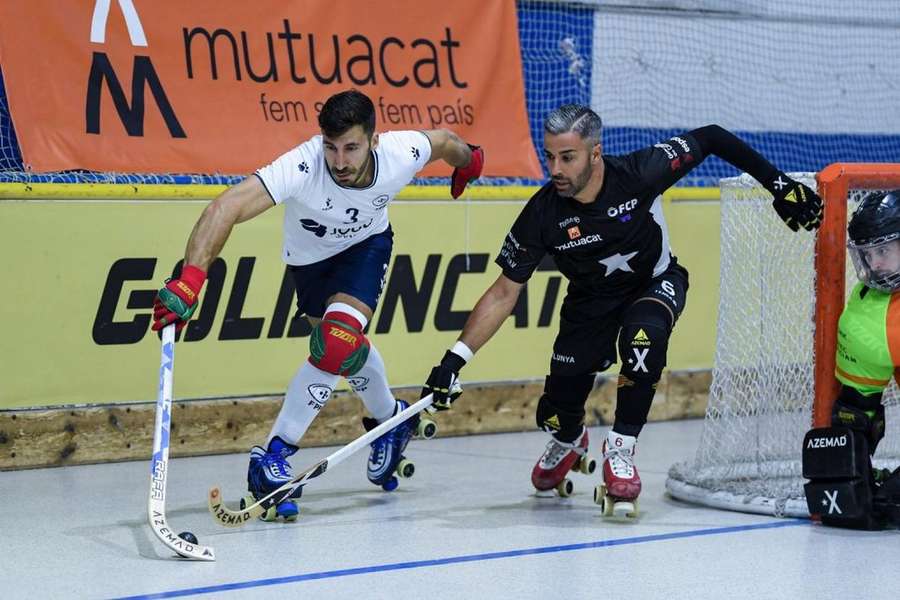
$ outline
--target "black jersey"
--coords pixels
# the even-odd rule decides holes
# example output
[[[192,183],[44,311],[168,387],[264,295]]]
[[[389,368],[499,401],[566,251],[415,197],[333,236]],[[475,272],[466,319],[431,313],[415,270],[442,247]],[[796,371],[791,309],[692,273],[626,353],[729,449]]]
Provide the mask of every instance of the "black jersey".
[[[609,298],[627,295],[646,285],[649,280],[665,271],[672,258],[659,196],[702,161],[704,157],[695,140],[687,133],[623,156],[603,156],[605,171],[602,187],[594,202],[586,204],[559,195],[551,181],[543,186],[527,203],[513,225],[495,262],[501,267],[505,276],[519,284],[527,281],[547,253],[553,257],[560,272],[570,281],[569,292]]]

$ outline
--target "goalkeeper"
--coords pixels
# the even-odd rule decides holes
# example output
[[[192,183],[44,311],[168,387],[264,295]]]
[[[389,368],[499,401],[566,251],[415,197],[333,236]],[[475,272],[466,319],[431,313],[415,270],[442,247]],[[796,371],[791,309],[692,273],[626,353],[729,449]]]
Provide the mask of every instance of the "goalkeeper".
[[[842,385],[832,411],[832,427],[810,430],[804,441],[803,458],[804,476],[811,480],[805,487],[809,511],[828,525],[868,529],[900,525],[900,470],[873,469],[871,459],[885,431],[885,410],[882,400],[883,392],[900,365],[900,189],[889,192],[872,192],[864,198],[852,216],[848,229],[849,238],[848,247],[859,281],[852,290],[839,321],[835,376]]]

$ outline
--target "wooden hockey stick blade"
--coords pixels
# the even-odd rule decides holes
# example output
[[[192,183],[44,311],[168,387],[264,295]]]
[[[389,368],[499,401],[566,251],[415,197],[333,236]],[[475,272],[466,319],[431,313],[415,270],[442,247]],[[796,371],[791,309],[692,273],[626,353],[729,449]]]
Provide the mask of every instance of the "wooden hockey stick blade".
[[[241,527],[250,520],[263,514],[271,504],[279,502],[312,479],[325,473],[329,467],[333,467],[358,450],[366,446],[391,429],[431,406],[434,397],[430,394],[333,453],[295,477],[290,481],[251,505],[239,510],[231,510],[223,502],[220,487],[211,487],[208,496],[208,508],[215,520],[222,526],[233,528]]]

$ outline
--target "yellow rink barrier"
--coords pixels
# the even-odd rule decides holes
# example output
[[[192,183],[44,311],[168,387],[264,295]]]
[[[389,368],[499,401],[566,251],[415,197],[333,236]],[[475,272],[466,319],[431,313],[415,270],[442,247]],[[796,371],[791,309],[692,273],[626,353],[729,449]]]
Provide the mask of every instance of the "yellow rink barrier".
[[[0,408],[150,401],[156,396],[159,340],[150,329],[151,304],[156,291],[181,258],[188,235],[207,200],[220,193],[224,186],[64,184],[1,184],[0,189],[0,279],[5,283],[0,315],[5,328],[0,364]],[[443,353],[455,341],[472,305],[500,273],[493,260],[522,203],[538,188],[473,186],[463,200],[449,201],[446,186],[406,188],[390,209],[396,244],[384,291],[368,334],[384,356],[392,386],[419,385]],[[308,327],[296,315],[292,284],[280,259],[282,210],[277,207],[235,228],[202,293],[200,306],[177,347],[175,398],[205,398],[280,393],[308,353]],[[718,202],[718,190],[679,188],[666,195],[664,207],[674,250],[692,274],[688,305],[674,333],[669,352],[669,369],[709,368],[712,363],[718,279]],[[543,270],[535,273],[512,316],[465,370],[464,381],[503,381],[533,379],[546,374],[566,283],[556,270]]]

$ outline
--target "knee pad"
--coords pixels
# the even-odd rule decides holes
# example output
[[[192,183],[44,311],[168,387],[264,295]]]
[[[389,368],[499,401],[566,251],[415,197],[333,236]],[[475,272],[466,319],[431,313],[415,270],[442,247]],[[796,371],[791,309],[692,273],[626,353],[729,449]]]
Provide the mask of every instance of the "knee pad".
[[[549,375],[545,380],[544,392],[539,400],[536,415],[537,427],[552,434],[561,442],[574,442],[582,432],[585,413],[584,406],[588,395],[593,387],[594,379],[593,373],[572,376]]]
[[[619,355],[622,366],[621,372],[628,379],[634,381],[647,381],[655,383],[659,380],[666,363],[667,348],[672,326],[670,313],[667,307],[655,301],[645,300],[636,303],[629,308],[623,317],[618,342]]]
[[[354,375],[363,367],[367,360],[369,351],[369,342],[363,333],[359,321],[349,314],[333,311],[325,314],[319,324],[313,328],[310,338],[310,362],[318,368],[326,372],[347,377]]]
[[[810,514],[820,516],[822,524],[859,529],[878,529],[877,519],[873,512],[873,498],[874,482],[871,468],[869,448],[866,435],[849,427],[816,428],[808,431],[803,441],[802,460],[803,477],[811,480],[803,486]]]
[[[832,425],[846,427],[858,432],[866,437],[870,456],[874,453],[885,432],[885,410],[881,400],[883,394],[874,394],[868,397],[851,387],[844,385],[835,401],[832,411]]]

